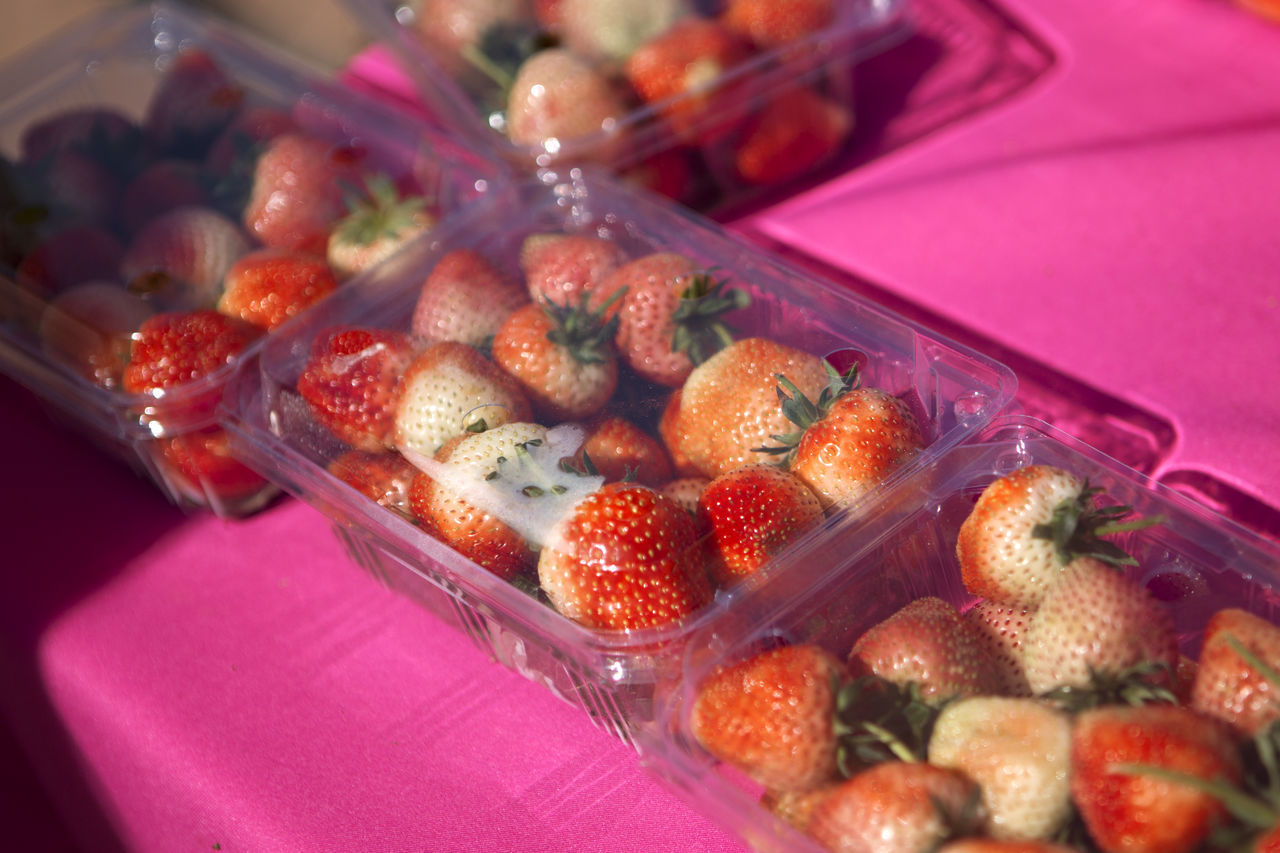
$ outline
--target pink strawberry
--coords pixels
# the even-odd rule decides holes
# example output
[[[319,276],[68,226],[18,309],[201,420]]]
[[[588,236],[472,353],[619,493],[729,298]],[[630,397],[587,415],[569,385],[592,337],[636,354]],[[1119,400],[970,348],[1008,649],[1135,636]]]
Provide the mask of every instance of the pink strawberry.
[[[327,260],[339,279],[346,279],[385,260],[409,242],[425,233],[435,225],[436,217],[427,208],[425,199],[420,196],[403,194],[388,177],[380,175],[367,179],[363,193],[355,194],[347,199],[348,213],[335,224],[327,243]]]
[[[579,502],[549,531],[538,560],[539,584],[559,613],[589,628],[630,631],[670,625],[708,605],[713,595],[703,562],[696,522],[687,512],[656,490],[636,483],[617,482],[606,484]]]
[[[849,107],[805,87],[773,97],[757,110],[741,128],[733,147],[733,163],[739,177],[748,184],[763,185],[782,183],[812,171],[835,156],[849,138],[855,121]]]
[[[848,659],[849,672],[855,676],[873,674],[899,685],[916,684],[923,699],[934,703],[956,697],[994,693],[995,674],[982,644],[973,630],[961,617],[956,608],[941,598],[929,596],[916,599],[862,634],[853,646]]]
[[[284,133],[271,139],[257,160],[250,195],[243,213],[244,225],[253,236],[267,246],[324,254],[333,225],[346,213],[344,186],[359,185],[361,164],[365,153],[350,146],[333,144],[323,139],[298,133]]]
[[[1240,608],[1225,608],[1215,612],[1206,625],[1190,699],[1191,706],[1202,713],[1223,720],[1244,736],[1253,737],[1280,718],[1280,627]]]
[[[245,90],[226,74],[211,55],[199,48],[186,48],[175,57],[148,105],[144,128],[151,150],[157,155],[173,155],[189,158],[203,157],[210,143],[231,121],[241,108],[245,98]]]
[[[317,423],[354,448],[374,452],[392,448],[394,444],[392,435],[402,376],[414,356],[415,348],[410,338],[398,332],[357,327],[339,327],[326,330],[315,337],[310,355],[297,380],[297,389]]]
[[[532,413],[531,405],[516,380],[474,348],[457,342],[438,342],[430,345],[416,356],[403,375],[395,417],[394,439],[396,447],[403,452],[411,451],[430,457],[453,436],[480,429],[491,429],[506,423],[530,421]]]
[[[432,269],[422,287],[412,316],[412,332],[425,340],[441,341],[452,340],[480,348],[489,346],[499,327],[516,310],[529,303],[529,297],[523,283],[508,275],[479,252],[468,248],[459,248],[448,252],[440,258]]]
[[[577,464],[585,466],[585,457],[590,460],[590,466],[609,482],[628,479],[653,487],[660,487],[672,479],[671,464],[661,443],[627,419],[616,416],[599,416],[587,424],[586,437],[577,455]]]
[[[506,113],[506,131],[509,139],[517,145],[542,146],[553,140],[560,146],[573,140],[601,132],[619,119],[626,111],[622,97],[607,77],[591,64],[565,48],[551,47],[536,52],[521,64],[509,90]],[[621,144],[621,137],[609,137],[596,154],[607,159]]]
[[[996,692],[1002,695],[1019,697],[1032,695],[1023,668],[1022,646],[1027,628],[1035,611],[982,599],[963,613],[964,620],[973,627],[980,640],[986,648],[986,655],[991,662],[997,677]]]
[[[822,519],[824,514],[819,500],[800,480],[781,468],[765,463],[755,463],[738,467],[712,480],[706,487],[699,502],[699,511],[710,530],[710,552],[709,569],[714,580],[724,585],[756,572],[778,553]]]
[[[720,761],[727,761],[767,788],[776,791],[810,791],[837,779],[837,746],[836,723],[837,698],[845,673],[840,661],[817,645],[799,644],[770,649],[718,670],[697,687],[690,719],[690,730],[701,746]]]
[[[324,260],[308,253],[277,249],[261,249],[242,255],[227,272],[223,292],[218,302],[218,310],[267,330],[273,329],[335,291],[338,285],[330,268]]]
[[[930,764],[957,770],[980,785],[982,806],[988,816],[987,831],[993,838],[1015,840],[1052,840],[1072,815],[1070,791],[1071,717],[1050,705],[1030,698],[979,696],[960,699],[945,706],[935,720],[926,751]]]
[[[1028,624],[1022,645],[1023,668],[1032,693],[1039,694],[1062,688],[1086,689],[1097,686],[1097,677],[1120,677],[1137,665],[1154,665],[1160,669],[1142,679],[1168,686],[1178,660],[1177,636],[1170,614],[1145,588],[1118,570],[1091,558],[1078,558],[1066,567],[1059,581],[1049,589]]]
[[[518,263],[525,276],[529,294],[534,301],[548,301],[561,306],[579,306],[585,293],[592,293],[594,308],[614,294],[603,286],[611,273],[627,261],[627,253],[616,242],[588,234],[564,233],[538,233],[526,237],[521,246]]]
[[[62,292],[49,303],[43,314],[39,329],[41,347],[50,358],[65,365],[82,377],[105,388],[117,389],[120,385],[130,349],[130,337],[153,312],[139,297],[113,283],[99,281],[80,284]]]
[[[176,208],[208,206],[211,200],[210,179],[196,164],[184,160],[166,159],[155,161],[146,166],[125,185],[120,200],[120,215],[127,233],[136,233],[152,220]]]
[[[500,33],[533,29],[534,23],[528,0],[430,0],[417,5],[414,20],[414,31],[432,51],[432,57],[449,73],[456,76],[462,74],[478,55],[487,64],[496,63],[496,59],[488,55],[487,49]]]
[[[1093,488],[1072,473],[1052,466],[1028,465],[989,484],[958,531],[956,553],[964,585],[972,594],[1014,606],[1035,608],[1049,587],[1056,583],[1067,563],[1077,556],[1090,556],[1117,565],[1131,564],[1133,559],[1101,536],[1154,523],[1121,521],[1130,512],[1127,507],[1098,507],[1095,500],[1102,490]]]
[[[587,299],[584,294],[582,308],[562,308],[551,303],[529,304],[513,313],[497,331],[492,346],[493,360],[518,383],[537,411],[551,421],[577,420],[599,413],[612,396],[618,381],[617,357],[612,345],[616,321],[603,321],[602,314],[585,309]]]
[[[240,228],[227,217],[209,207],[181,207],[151,220],[131,242],[120,265],[120,273],[131,289],[167,306],[180,307],[211,307],[217,302],[222,290],[224,278],[238,258],[249,250],[251,244]]]
[[[617,335],[618,348],[624,360],[641,376],[650,381],[673,387],[681,385],[693,368],[732,341],[732,331],[720,320],[725,313],[746,307],[750,300],[745,291],[725,287],[726,280],[713,280],[712,273],[702,270],[694,261],[680,254],[663,252],[647,255],[624,264],[606,278],[599,292],[607,294],[626,288]]]
[[[985,816],[978,803],[978,788],[974,781],[956,771],[921,762],[893,761],[879,764],[856,774],[833,790],[814,810],[808,825],[809,834],[827,849],[841,853],[915,853],[934,849],[954,837],[978,833]]]
[[[701,497],[706,487],[711,482],[707,478],[698,476],[676,477],[661,485],[660,491],[692,514],[696,514]]]
[[[779,405],[776,388],[780,373],[806,394],[816,397],[828,380],[826,362],[818,357],[765,338],[756,337],[739,340],[716,353],[692,371],[683,386],[675,429],[678,450],[705,476],[715,477],[745,463],[760,461],[762,457],[756,449],[770,442],[774,436],[789,431],[789,421]]]

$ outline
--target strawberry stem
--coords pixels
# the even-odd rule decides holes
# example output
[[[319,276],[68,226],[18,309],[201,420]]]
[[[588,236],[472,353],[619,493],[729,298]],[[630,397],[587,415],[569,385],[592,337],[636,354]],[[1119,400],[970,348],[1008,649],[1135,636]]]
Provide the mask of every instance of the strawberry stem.
[[[1058,559],[1064,566],[1078,557],[1090,557],[1115,567],[1138,565],[1137,561],[1113,543],[1100,537],[1138,530],[1161,524],[1164,520],[1162,516],[1124,521],[1133,511],[1132,507],[1118,505],[1097,507],[1095,498],[1105,490],[1097,487],[1090,487],[1087,479],[1080,493],[1074,497],[1065,499],[1054,508],[1050,521],[1035,525],[1032,530],[1032,536],[1052,542]]]

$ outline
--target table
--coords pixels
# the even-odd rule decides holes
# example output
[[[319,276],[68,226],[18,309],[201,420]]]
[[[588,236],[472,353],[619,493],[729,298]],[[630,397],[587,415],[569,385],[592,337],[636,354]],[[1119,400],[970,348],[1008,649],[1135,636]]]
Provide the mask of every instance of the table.
[[[8,726],[0,743],[9,834],[19,849],[168,851],[431,850],[738,851],[742,846],[663,788],[627,749],[542,689],[489,662],[464,638],[354,569],[316,512],[288,499],[241,523],[180,513],[150,485],[45,419],[28,392],[0,379],[0,432],[9,448],[0,505],[8,540],[9,593],[0,600],[0,713]],[[1044,40],[1053,61],[969,115],[954,115],[848,172],[733,225],[877,298],[1009,359],[1024,378],[1023,405],[1103,436],[1152,472],[1278,535],[1277,397],[1259,392],[1280,365],[1279,270],[1280,29],[1214,0],[1171,0],[1165,3],[1008,0],[1000,6]],[[1080,332],[1064,337],[1067,316]]]

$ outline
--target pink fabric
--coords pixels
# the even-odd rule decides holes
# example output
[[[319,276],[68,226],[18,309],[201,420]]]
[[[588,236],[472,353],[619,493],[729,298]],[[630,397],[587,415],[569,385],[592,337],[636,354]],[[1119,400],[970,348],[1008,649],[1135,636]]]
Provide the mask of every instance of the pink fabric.
[[[1047,39],[1059,61],[1018,97],[738,224],[865,279],[906,301],[1135,408],[1171,428],[1153,473],[1210,494],[1217,485],[1280,508],[1280,398],[1274,392],[1280,347],[1280,27],[1215,0],[1011,2],[1004,5]]]

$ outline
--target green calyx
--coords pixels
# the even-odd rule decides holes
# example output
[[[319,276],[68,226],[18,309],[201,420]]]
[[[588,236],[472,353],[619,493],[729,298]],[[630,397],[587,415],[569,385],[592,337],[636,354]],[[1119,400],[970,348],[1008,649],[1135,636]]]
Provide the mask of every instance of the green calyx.
[[[690,278],[688,285],[680,294],[680,302],[672,316],[675,326],[672,342],[672,352],[684,352],[696,366],[733,342],[733,329],[720,320],[726,313],[748,307],[751,301],[750,295],[741,289],[728,287],[728,279],[713,280],[710,271],[693,274]]]
[[[1153,704],[1177,704],[1177,697],[1166,685],[1172,682],[1173,674],[1166,662],[1144,661],[1115,673],[1108,673],[1090,668],[1088,685],[1083,687],[1066,686],[1055,688],[1039,696],[1065,711],[1075,713],[1105,705],[1120,704],[1134,706]]]
[[[595,309],[590,307],[591,292],[582,292],[577,305],[561,305],[549,300],[543,300],[540,306],[553,325],[546,336],[549,341],[569,351],[573,358],[583,364],[604,363],[612,354],[613,341],[620,321],[617,315],[607,316],[610,308],[625,295],[626,288],[619,288]]]
[[[346,200],[348,214],[336,225],[336,232],[340,240],[351,244],[365,246],[373,244],[384,238],[394,238],[413,229],[422,213],[426,210],[426,200],[420,197],[402,198],[394,183],[386,175],[378,174],[367,179],[363,189],[348,193]]]
[[[888,761],[925,761],[928,743],[941,706],[927,702],[922,698],[917,684],[899,685],[878,676],[870,675],[854,679],[841,687],[837,695],[835,726],[837,741],[837,767],[846,779],[871,766]]]
[[[1055,507],[1050,521],[1033,527],[1032,533],[1034,537],[1052,542],[1059,559],[1064,566],[1078,557],[1089,557],[1116,567],[1137,565],[1136,560],[1112,542],[1106,541],[1102,537],[1119,533],[1138,530],[1163,523],[1162,517],[1125,521],[1133,512],[1132,507],[1120,505],[1098,507],[1094,499],[1105,490],[1099,487],[1090,487],[1087,480],[1078,496],[1064,500]]]
[[[821,392],[816,402],[811,400],[790,380],[782,374],[776,374],[777,381],[776,392],[783,414],[796,428],[793,432],[771,436],[778,444],[754,448],[754,452],[784,457],[783,463],[788,465],[805,431],[826,416],[836,401],[859,386],[860,378],[857,363],[843,373],[824,360],[823,365],[828,377],[828,382]]]

